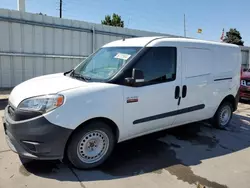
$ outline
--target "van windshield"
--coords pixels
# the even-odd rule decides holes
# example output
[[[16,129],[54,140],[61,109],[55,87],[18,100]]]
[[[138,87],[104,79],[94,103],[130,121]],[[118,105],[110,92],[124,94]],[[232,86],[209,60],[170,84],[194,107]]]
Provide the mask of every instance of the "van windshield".
[[[102,48],[82,62],[72,73],[71,76],[77,78],[87,81],[90,80],[95,80],[102,81],[106,80],[110,78],[118,72],[141,48],[142,47],[105,47],[107,48]]]

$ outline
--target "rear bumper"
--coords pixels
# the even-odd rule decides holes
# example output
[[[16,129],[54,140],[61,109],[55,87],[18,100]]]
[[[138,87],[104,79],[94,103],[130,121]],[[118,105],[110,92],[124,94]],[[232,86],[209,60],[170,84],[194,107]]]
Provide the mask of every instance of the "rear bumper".
[[[22,121],[13,121],[10,117],[7,110],[8,107],[6,107],[3,120],[3,124],[5,132],[6,141],[10,148],[12,150],[22,156],[27,158],[36,159],[46,160],[57,159],[62,159],[64,155],[64,150],[68,139],[72,131],[71,129],[67,129],[53,124],[46,119],[45,117],[41,116],[34,118]]]

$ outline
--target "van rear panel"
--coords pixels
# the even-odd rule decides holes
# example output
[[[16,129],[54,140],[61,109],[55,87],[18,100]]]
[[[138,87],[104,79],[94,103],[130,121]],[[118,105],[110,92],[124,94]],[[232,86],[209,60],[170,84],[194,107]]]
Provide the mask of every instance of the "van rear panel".
[[[181,46],[182,72],[182,86],[187,86],[187,96],[182,99],[179,107],[180,109],[185,108],[192,106],[199,105],[204,105],[204,108],[198,111],[191,112],[185,116],[178,117],[177,123],[181,124],[188,121],[197,121],[210,118],[213,116],[224,98],[229,95],[236,97],[240,82],[240,75],[241,55],[240,48],[235,46],[217,45],[213,44],[199,43],[183,43],[179,46]]]

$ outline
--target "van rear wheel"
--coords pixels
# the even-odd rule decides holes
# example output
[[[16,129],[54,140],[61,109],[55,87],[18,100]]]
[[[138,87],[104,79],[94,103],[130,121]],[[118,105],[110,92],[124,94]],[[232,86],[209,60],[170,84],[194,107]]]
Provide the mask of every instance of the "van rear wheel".
[[[69,160],[73,165],[75,167],[81,169],[87,169],[96,167],[102,164],[108,157],[111,153],[114,147],[115,142],[115,138],[111,129],[108,125],[103,122],[93,121],[74,133],[72,136],[67,149],[67,156]]]
[[[233,112],[233,108],[231,103],[229,102],[225,102],[221,104],[212,120],[212,125],[217,128],[223,129],[229,126],[230,121],[232,117]]]

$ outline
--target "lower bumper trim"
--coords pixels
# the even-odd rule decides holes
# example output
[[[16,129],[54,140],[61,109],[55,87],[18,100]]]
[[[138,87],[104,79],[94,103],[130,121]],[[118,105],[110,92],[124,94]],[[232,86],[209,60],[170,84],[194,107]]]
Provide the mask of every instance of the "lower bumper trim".
[[[26,158],[42,160],[46,160],[61,159],[64,157],[64,153],[65,147],[69,137],[72,132],[72,130],[55,125],[50,122],[44,117],[42,116],[28,120],[22,121],[13,121],[9,116],[5,109],[5,113],[3,121],[6,139],[6,141],[11,150],[17,153],[21,156]]]
[[[5,136],[6,141],[9,147],[12,151],[25,158],[31,159],[42,160],[50,160],[59,159],[63,159],[64,156],[62,155],[56,155],[54,156],[50,154],[46,155],[47,154],[42,155],[38,153],[38,155],[32,154],[34,153],[29,152],[26,150],[24,148],[8,131]]]

